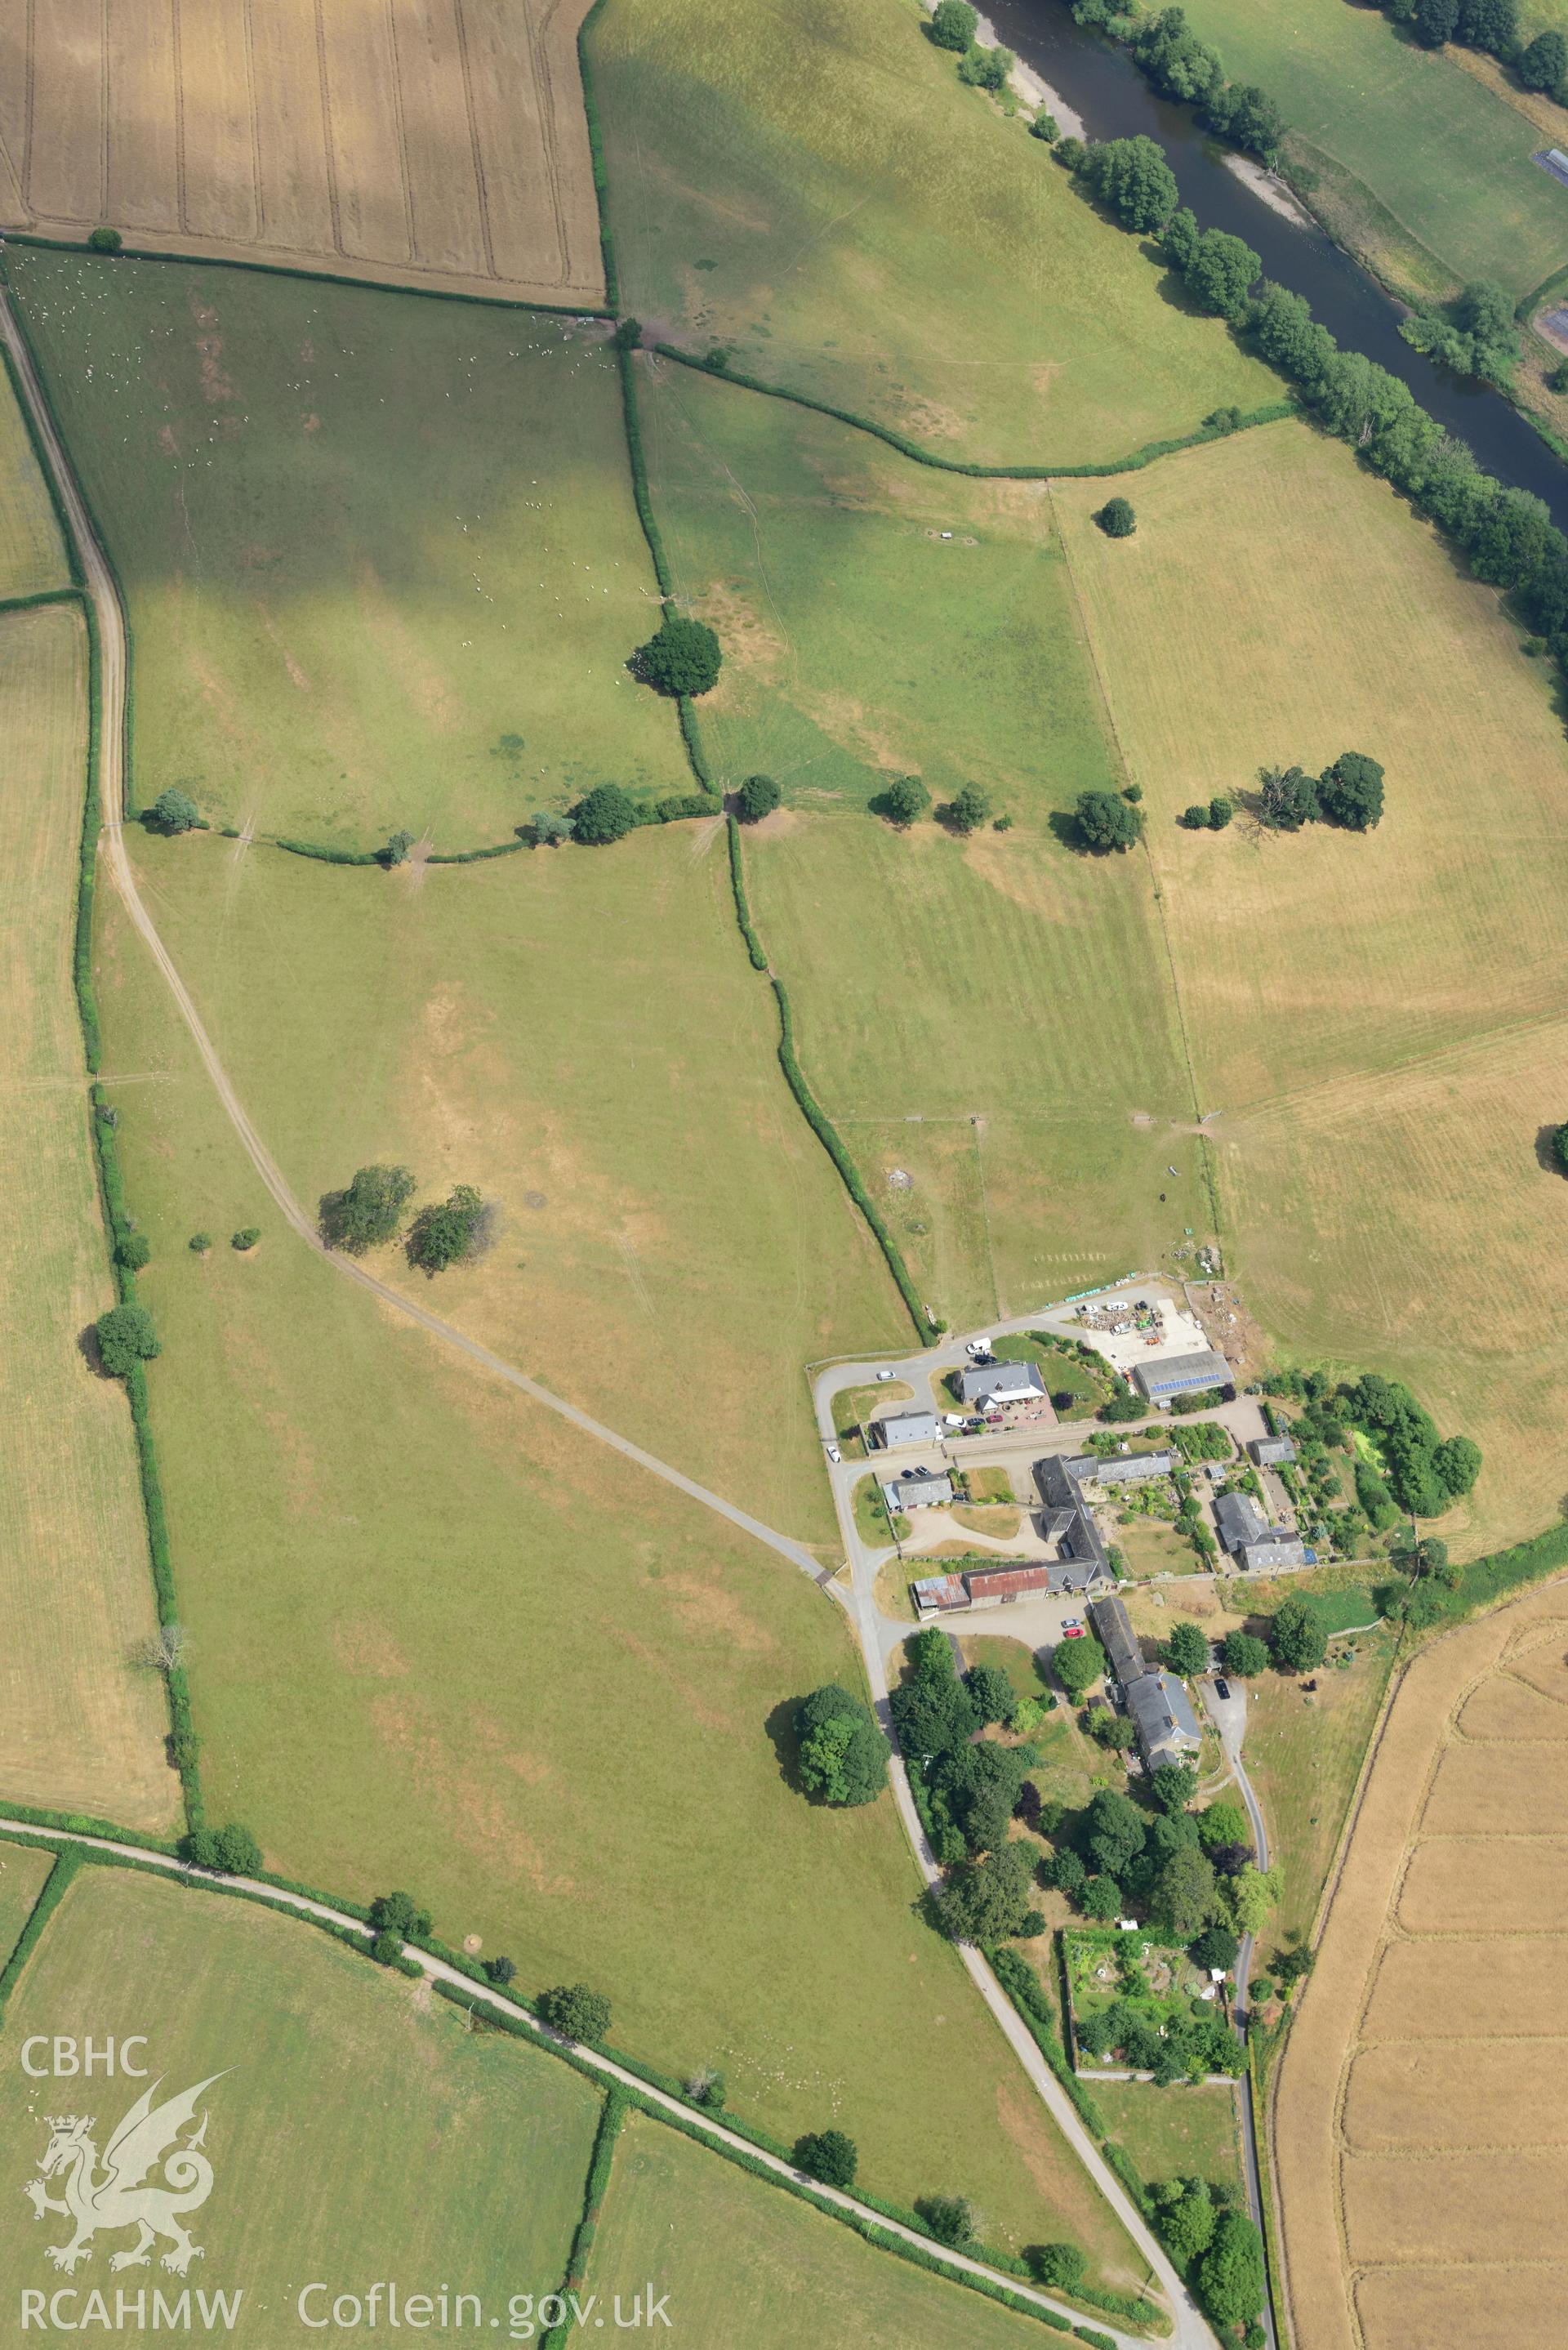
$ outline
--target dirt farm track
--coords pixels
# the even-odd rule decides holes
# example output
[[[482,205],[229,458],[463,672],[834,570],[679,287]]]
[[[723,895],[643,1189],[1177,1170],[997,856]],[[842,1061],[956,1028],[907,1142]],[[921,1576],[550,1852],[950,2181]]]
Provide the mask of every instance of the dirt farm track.
[[[1445,2339],[1475,2350],[1542,2350],[1563,2340],[1568,2251],[1562,2223],[1568,2181],[1568,1582],[1560,1581],[1436,1643],[1406,1673],[1384,1724],[1302,2012],[1285,2054],[1279,2087],[1275,2147],[1296,2350],[1419,2350]]]
[[[0,226],[77,238],[99,223],[119,227],[129,244],[171,254],[253,258],[495,296],[568,304],[603,298],[597,213],[575,39],[588,0],[0,0]]]

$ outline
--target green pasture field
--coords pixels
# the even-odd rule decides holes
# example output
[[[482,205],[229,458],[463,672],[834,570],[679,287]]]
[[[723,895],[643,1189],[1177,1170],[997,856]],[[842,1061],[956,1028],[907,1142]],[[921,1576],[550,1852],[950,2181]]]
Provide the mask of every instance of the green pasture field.
[[[1032,2350],[1056,2338],[1037,2323],[861,2241],[855,2234],[643,2116],[631,2115],[617,2141],[607,2197],[597,2226],[585,2290],[612,2296],[618,2278],[651,2278],[656,2293],[668,2293],[675,2336],[705,2350],[796,2350],[805,2342],[850,2342],[868,2350]]]
[[[161,2079],[162,2101],[218,2074],[200,2103],[214,2182],[207,2202],[186,2224],[203,2254],[182,2282],[194,2290],[244,2292],[237,2329],[279,2341],[303,2334],[295,2295],[313,2280],[335,2281],[310,2306],[324,2317],[335,2293],[395,2278],[404,2293],[476,2293],[485,2313],[504,2312],[512,2293],[558,2288],[579,2210],[600,2100],[597,2091],[563,2063],[494,2033],[464,2032],[458,2011],[294,1919],[124,1871],[89,1867],[73,1883],[32,1956],[6,2010],[0,2093],[7,2225],[0,2233],[0,2289],[14,2310],[21,2289],[66,2283],[46,2262],[45,2247],[69,2241],[68,2219],[25,2215],[21,2190],[48,2139],[47,2112],[65,2105],[94,2114],[99,2149],[144,2087]],[[89,2033],[96,2042],[141,2033],[151,2081],[28,2079],[16,2054],[26,2036]],[[157,2264],[109,2279],[107,2262],[134,2240],[100,2235],[89,2265],[70,2280],[80,2291],[148,2288],[182,2290]]]
[[[0,1293],[6,1332],[0,1378],[0,1618],[5,1625],[6,1701],[0,1712],[0,1790],[13,1801],[111,1815],[138,1829],[167,1833],[178,1814],[179,1785],[164,1757],[168,1716],[160,1678],[134,1659],[156,1629],[151,1579],[131,1426],[122,1389],[96,1375],[80,1339],[114,1295],[96,1188],[81,1036],[72,983],[75,899],[86,775],[86,632],[78,609],[60,604],[0,617],[0,899],[8,909],[0,944],[5,1017],[0,1031],[0,1163],[9,1170],[12,1211],[0,1221]],[[25,462],[0,508],[13,521],[37,491],[37,473]],[[16,418],[5,390],[0,417]]]
[[[1545,141],[1541,130],[1501,93],[1386,20],[1377,9],[1336,0],[1193,0],[1188,14],[1195,30],[1218,47],[1232,79],[1260,83],[1281,105],[1289,130],[1285,151],[1333,231],[1407,295],[1445,296],[1467,280],[1484,277],[1501,283],[1517,300],[1568,260],[1568,192],[1530,161]]]
[[[539,807],[559,807],[604,779],[651,795],[692,788],[671,712],[625,674],[625,659],[658,623],[658,592],[632,501],[617,369],[599,326],[215,267],[12,250],[8,272],[77,465],[125,589],[134,638],[133,782],[142,806],[171,783],[187,788],[211,821],[369,849],[400,828],[446,852],[505,839]]]
[[[589,34],[623,305],[662,337],[703,354],[717,341],[738,367],[876,419],[943,455],[997,463],[1103,462],[1194,429],[1219,404],[1255,405],[1277,397],[1277,380],[1235,349],[1220,328],[1170,307],[1137,244],[1097,217],[1025,125],[957,82],[954,59],[929,44],[917,0],[867,0],[850,11],[825,0],[789,0],[763,12],[712,0],[612,0]]]
[[[861,1686],[845,1617],[807,1576],[389,1314],[300,1244],[262,1193],[166,997],[112,901],[102,899],[99,968],[111,1066],[147,1081],[113,1086],[129,1199],[153,1248],[141,1286],[165,1345],[150,1380],[211,1815],[246,1820],[282,1872],[358,1898],[404,1884],[431,1905],[441,1935],[514,1958],[522,1990],[585,1978],[612,1996],[616,2043],[672,2074],[721,2065],[734,2110],[784,2139],[838,2121],[857,2137],[867,2186],[902,2199],[955,2180],[985,2203],[1004,2242],[1071,2235],[1089,2247],[1103,2275],[1136,2282],[1137,2261],[973,1992],[955,1954],[917,1916],[919,1882],[890,1800],[841,1814],[805,1803],[788,1781],[789,1726],[798,1699],[826,1681]],[[264,1237],[244,1256],[223,1242],[253,1223]],[[219,1239],[204,1260],[185,1245],[196,1228]]]
[[[959,1634],[966,1669],[983,1665],[1004,1671],[1019,1700],[1042,1700],[1049,1693],[1048,1685],[1037,1665],[1034,1652],[1026,1642],[1004,1636]],[[1040,1733],[1033,1733],[1037,1743]]]
[[[0,1846],[0,1968],[9,1959],[53,1866],[54,1856],[50,1852],[18,1845],[4,1844]]]
[[[1017,822],[1037,827],[1080,790],[1116,780],[1044,482],[976,482],[924,469],[854,428],[656,359],[639,366],[652,493],[679,592],[693,612],[718,629],[727,657],[717,688],[699,704],[702,734],[715,765],[735,780],[758,769],[775,776],[792,809],[864,804],[904,773],[919,774],[939,804],[973,782]]]
[[[1095,2081],[1091,2095],[1110,2137],[1122,2145],[1145,2181],[1157,2184],[1176,2177],[1201,2176],[1212,2184],[1241,2188],[1242,2181],[1235,2091],[1214,2084],[1179,2085],[1162,2089],[1148,2082],[1106,2083]]]
[[[428,1282],[393,1247],[375,1253],[376,1268],[594,1415],[797,1537],[832,1544],[837,1536],[803,1366],[809,1361],[908,1338],[908,1319],[869,1232],[788,1092],[776,1061],[777,1012],[771,992],[750,968],[737,931],[723,836],[685,826],[644,828],[612,848],[549,850],[417,873],[337,868],[202,836],[130,841],[148,900],[244,1100],[299,1197],[311,1205],[371,1160],[408,1164],[426,1199],[468,1181],[499,1205],[499,1235],[483,1261]]]
[[[1373,1367],[1407,1378],[1445,1428],[1475,1435],[1488,1457],[1476,1494],[1444,1532],[1476,1552],[1531,1532],[1556,1511],[1568,1401],[1568,1261],[1562,1249],[1564,1188],[1539,1161],[1540,1136],[1568,1094],[1568,1042],[1557,972],[1568,847],[1560,822],[1568,764],[1550,675],[1525,657],[1495,593],[1465,578],[1438,537],[1341,448],[1302,427],[1285,426],[1161,463],[1140,484],[1137,537],[1115,546],[1092,525],[1092,499],[1064,484],[1055,499],[1098,666],[1131,773],[1145,785],[1147,835],[1201,1106],[1212,1118],[1229,1270],[1288,1358]],[[1262,763],[1298,761],[1314,772],[1346,747],[1369,752],[1386,767],[1386,813],[1366,837],[1315,826],[1293,837],[1261,830],[1244,805]],[[1181,807],[1221,791],[1242,797],[1242,814],[1224,835],[1186,833],[1174,821]]]
[[[69,577],[67,556],[47,489],[35,460],[23,415],[7,380],[0,383],[0,482],[5,485],[0,503],[0,599],[17,598],[67,587]]]
[[[1383,1630],[1356,1639],[1355,1661],[1344,1670],[1331,1663],[1314,1672],[1315,1693],[1305,1695],[1297,1678],[1267,1672],[1248,1683],[1248,1717],[1244,1759],[1268,1827],[1272,1860],[1283,1866],[1283,1898],[1261,1941],[1268,1955],[1287,1937],[1305,1936],[1311,1929],[1392,1668],[1395,1644],[1391,1634]]]

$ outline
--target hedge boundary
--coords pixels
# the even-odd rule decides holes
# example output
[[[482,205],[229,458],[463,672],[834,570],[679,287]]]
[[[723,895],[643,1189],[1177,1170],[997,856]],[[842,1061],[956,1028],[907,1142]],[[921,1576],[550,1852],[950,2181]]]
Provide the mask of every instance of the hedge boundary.
[[[1234,436],[1237,432],[1299,415],[1297,402],[1283,399],[1243,412],[1235,423],[1223,427],[1201,426],[1189,434],[1148,443],[1126,457],[1096,463],[1058,464],[987,464],[945,458],[872,419],[787,387],[772,384],[728,365],[720,368],[668,342],[659,341],[650,347],[659,356],[706,377],[793,404],[871,435],[909,460],[932,470],[981,479],[1035,480],[1109,478],[1140,470],[1168,455]]]
[[[117,253],[104,255],[92,248],[86,238],[55,237],[9,229],[5,233],[5,244],[50,252],[74,254],[108,265],[123,259],[189,268],[216,268],[294,280],[308,285],[323,284],[395,296],[407,293],[427,300],[462,303],[495,310],[531,313],[554,317],[610,319],[615,313],[605,305],[588,300],[571,304],[548,304],[514,296],[408,283],[387,283],[336,271],[234,255],[168,253],[123,242]]]
[[[738,922],[753,969],[765,974],[768,970],[768,959],[752,922],[744,878],[742,852],[739,824],[735,814],[732,811],[727,817],[728,848],[732,891]]]
[[[16,1983],[51,1917],[80,1867],[80,1861],[75,1851],[56,1849],[55,1860],[0,1973],[0,2020]]]
[[[605,6],[605,0],[594,0],[577,28],[576,46],[583,106],[589,147],[598,223],[607,314],[614,317],[618,312],[618,277],[614,251],[613,234],[607,213],[608,178],[589,50],[589,33]]]
[[[568,2255],[566,2271],[559,2291],[560,2299],[580,2290],[586,2282],[587,2266],[609,2181],[616,2146],[625,2117],[633,2102],[631,2093],[618,2084],[611,2084],[604,2098],[585,2181],[583,2207]],[[539,2350],[560,2350],[575,2329],[568,2311],[543,2335]]]
[[[875,1205],[838,1132],[815,1100],[800,1066],[794,1049],[792,1012],[784,981],[774,975],[771,981],[779,1009],[780,1038],[777,1049],[779,1063],[805,1118],[822,1143],[879,1246],[907,1308],[919,1341],[924,1347],[934,1344],[938,1334],[932,1328],[899,1248]]]

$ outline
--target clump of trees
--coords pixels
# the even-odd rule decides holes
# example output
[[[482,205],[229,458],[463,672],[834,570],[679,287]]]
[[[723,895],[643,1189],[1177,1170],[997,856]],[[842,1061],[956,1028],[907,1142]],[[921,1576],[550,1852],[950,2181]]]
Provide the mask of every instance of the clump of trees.
[[[94,1326],[99,1361],[108,1376],[126,1378],[137,1364],[158,1357],[162,1347],[148,1310],[135,1302],[125,1302],[101,1314]]]
[[[943,2195],[918,2197],[913,2207],[918,2217],[935,2241],[954,2249],[963,2248],[976,2241],[973,2210],[966,2199]]]
[[[598,2045],[609,2033],[612,2008],[608,1998],[582,1983],[554,1986],[541,1992],[535,2003],[538,2013],[546,2025],[565,2038],[589,2045]]]
[[[1002,47],[987,47],[972,43],[959,60],[958,74],[960,81],[998,96],[1007,84],[1016,60],[1013,52]]]
[[[1400,1507],[1417,1516],[1436,1517],[1473,1489],[1483,1458],[1473,1440],[1461,1435],[1440,1440],[1435,1422],[1405,1385],[1371,1372],[1338,1390],[1346,1419],[1376,1438],[1388,1487]]]
[[[1026,1743],[1013,1748],[974,1739],[988,1721],[1004,1719],[1016,1704],[1011,1686],[997,1688],[1001,1677],[978,1668],[960,1679],[945,1634],[929,1626],[909,1642],[905,1679],[890,1696],[891,1714],[937,1857],[945,1866],[958,1866],[968,1856],[994,1854],[1007,1844],[1011,1819],[1028,1773],[1039,1762],[1038,1751]]]
[[[1241,2209],[1237,2189],[1196,2177],[1176,2178],[1154,2189],[1155,2221],[1162,2239],[1213,2324],[1228,2340],[1245,2331],[1249,2339],[1262,2314],[1266,2291],[1262,2242],[1257,2228]]]
[[[962,786],[950,802],[944,804],[938,811],[938,819],[949,829],[965,837],[981,827],[990,817],[991,801],[980,787],[971,783]]]
[[[1199,1965],[1229,1964],[1230,1957],[1199,1958],[1197,1952],[1221,1949],[1226,1936],[1233,1958],[1235,1937],[1260,1929],[1279,1892],[1278,1877],[1256,1868],[1247,1820],[1239,1806],[1221,1802],[1195,1815],[1196,1775],[1189,1766],[1166,1766],[1155,1773],[1145,1803],[1114,1789],[1100,1789],[1080,1813],[1043,1814],[1039,1828],[1052,1839],[1052,1849],[1039,1866],[1042,1882],[1054,1886],[1090,1918],[1105,1922],[1129,1915],[1140,1916],[1164,1939],[1189,1945]],[[1187,2058],[1178,2051],[1177,2072],[1186,2069]],[[1117,2015],[1116,2028],[1128,2024],[1129,2017]],[[1127,2043],[1112,2038],[1106,2047]]]
[[[1234,804],[1229,797],[1216,794],[1208,804],[1189,804],[1178,821],[1188,830],[1222,830],[1230,825],[1234,816]]]
[[[1455,299],[1443,307],[1419,308],[1401,322],[1400,334],[1414,348],[1459,373],[1479,379],[1507,390],[1521,355],[1512,304],[1505,290],[1492,282],[1479,281],[1466,286]]]
[[[1052,1653],[1052,1668],[1062,1686],[1071,1696],[1078,1697],[1105,1678],[1108,1669],[1108,1660],[1100,1642],[1090,1633],[1081,1637],[1059,1640]]]
[[[183,1839],[181,1848],[183,1857],[197,1868],[233,1875],[253,1876],[263,1867],[263,1853],[254,1835],[242,1825],[232,1824],[216,1830],[205,1827],[194,1830]]]
[[[1158,234],[1178,206],[1179,199],[1176,179],[1158,144],[1146,135],[1089,143],[1076,176],[1126,228],[1137,233]]]
[[[415,1191],[415,1179],[408,1169],[396,1166],[372,1165],[358,1170],[347,1190],[324,1195],[318,1204],[319,1229],[326,1245],[356,1256],[392,1240],[398,1232],[405,1207]]]
[[[1181,277],[1197,305],[1208,313],[1239,324],[1246,310],[1249,296],[1262,271],[1261,257],[1240,238],[1220,230],[1199,231],[1195,215],[1185,206],[1172,214],[1160,239],[1161,251],[1168,263]]]
[[[672,698],[703,695],[717,683],[723,654],[716,632],[704,622],[667,613],[657,634],[635,650],[629,664],[633,675],[660,693]]]
[[[406,1244],[409,1260],[431,1277],[458,1263],[472,1262],[483,1253],[491,1236],[494,1215],[477,1188],[457,1184],[444,1201],[428,1204],[414,1217]]]
[[[637,804],[620,785],[606,782],[593,788],[571,810],[572,838],[582,845],[610,845],[626,837],[640,821]]]
[[[796,2139],[792,2152],[795,2168],[818,2181],[846,2190],[853,2184],[857,2167],[857,2150],[854,2141],[840,2130],[831,2128],[823,2132],[805,2134]]]
[[[803,1787],[832,1806],[854,1806],[873,1801],[887,1783],[889,1749],[867,1703],[836,1685],[826,1685],[813,1692],[799,1707],[794,1722],[799,1744],[799,1776]]]
[[[757,774],[746,777],[735,796],[735,810],[740,820],[750,825],[759,822],[781,805],[783,794],[775,779],[765,775]]]
[[[1274,829],[1295,832],[1308,822],[1323,821],[1342,828],[1366,831],[1376,827],[1383,814],[1385,771],[1379,763],[1366,754],[1346,751],[1314,778],[1299,766],[1261,768],[1259,811],[1263,824]]]
[[[1144,819],[1140,807],[1128,802],[1123,795],[1105,790],[1086,790],[1078,795],[1075,809],[1076,834],[1083,846],[1096,854],[1131,849],[1142,836]]]
[[[978,11],[965,0],[937,0],[929,28],[930,37],[934,44],[961,55],[964,54],[974,42],[978,26]]]

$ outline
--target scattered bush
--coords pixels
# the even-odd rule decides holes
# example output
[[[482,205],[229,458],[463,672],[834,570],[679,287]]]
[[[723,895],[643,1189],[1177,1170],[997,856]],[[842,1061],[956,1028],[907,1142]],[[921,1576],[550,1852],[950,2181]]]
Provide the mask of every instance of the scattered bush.
[[[514,1962],[507,1956],[498,1954],[483,1961],[483,1971],[488,1981],[498,1989],[505,1990],[515,1979],[517,1970]]]
[[[1226,828],[1233,819],[1235,811],[1233,801],[1222,795],[1215,795],[1208,805],[1207,817],[1209,828],[1217,831]]]
[[[641,347],[642,332],[640,322],[634,317],[628,317],[618,320],[612,338],[614,348],[622,351],[635,351]]]
[[[415,844],[415,837],[406,830],[399,830],[392,834],[379,853],[379,862],[389,869],[398,867],[406,861],[410,851]]]
[[[245,1253],[254,1248],[262,1237],[260,1228],[250,1227],[235,1231],[232,1236],[231,1246],[235,1252]]]
[[[143,1269],[150,1261],[151,1253],[150,1243],[141,1232],[123,1228],[117,1235],[114,1251],[116,1261],[127,1270],[134,1272]]]
[[[959,78],[966,84],[997,96],[1005,88],[1016,59],[1012,52],[1002,47],[989,48],[972,44],[961,59],[958,68]]]
[[[1086,2273],[1087,2261],[1085,2252],[1075,2243],[1062,2241],[1029,2248],[1024,2255],[1037,2281],[1044,2286],[1058,2292],[1072,2293]]]
[[[991,805],[985,794],[974,784],[963,785],[951,802],[944,805],[939,812],[940,820],[949,828],[964,837],[981,827],[990,816]]]
[[[1030,125],[1030,134],[1048,144],[1055,143],[1060,135],[1059,126],[1054,117],[1042,107],[1035,114]]]
[[[742,822],[752,824],[760,821],[781,805],[782,790],[773,777],[759,774],[746,777],[736,795],[736,812]]]
[[[1094,518],[1103,534],[1114,539],[1126,538],[1136,532],[1136,514],[1130,503],[1125,496],[1117,495],[1113,497],[1095,514]]]
[[[90,232],[87,240],[89,250],[97,254],[110,255],[120,253],[122,247],[122,234],[118,230],[109,226],[97,226]]]
[[[667,697],[699,696],[711,690],[719,676],[722,656],[719,639],[713,629],[703,622],[667,614],[658,633],[636,650],[629,665],[635,677]]]
[[[390,1932],[403,1939],[421,1939],[429,1936],[432,1922],[430,1913],[419,1909],[411,1896],[402,1890],[377,1897],[370,1904],[368,1914],[369,1925],[378,1932]]]
[[[373,1165],[358,1169],[346,1191],[324,1195],[318,1206],[319,1227],[326,1245],[356,1255],[391,1240],[398,1231],[403,1210],[415,1190],[414,1177],[406,1168]]]
[[[195,1830],[184,1839],[182,1848],[185,1857],[194,1866],[206,1870],[237,1876],[254,1876],[264,1866],[260,1846],[249,1829],[234,1823],[219,1830],[205,1828]]]
[[[1282,1601],[1271,1622],[1271,1634],[1274,1655],[1281,1666],[1299,1671],[1312,1670],[1323,1663],[1326,1651],[1326,1637],[1318,1609],[1308,1597],[1293,1594]]]
[[[559,813],[543,810],[535,812],[529,821],[528,836],[534,846],[557,847],[574,837],[574,825],[571,818]]]
[[[973,2243],[975,2233],[971,2207],[965,2199],[947,2196],[918,2197],[914,2205],[916,2215],[936,2241],[955,2250]]]
[[[1054,143],[1053,151],[1055,160],[1068,172],[1075,173],[1082,166],[1088,151],[1085,143],[1075,136],[1070,135],[1059,139]]]
[[[376,1962],[385,1967],[395,1968],[400,1965],[403,1956],[402,1943],[395,1932],[385,1930],[374,1935],[369,1946],[370,1955]]]
[[[137,1303],[123,1303],[109,1309],[98,1318],[95,1328],[99,1362],[109,1376],[125,1378],[136,1363],[155,1358],[162,1350],[150,1313]]]
[[[938,0],[929,23],[929,36],[935,44],[962,56],[973,45],[979,19],[977,10],[965,0]]]
[[[565,2038],[590,2045],[600,2043],[610,2031],[611,2007],[608,1999],[580,1983],[556,1986],[541,1992],[535,2003],[539,2015],[549,2027]]]
[[[211,1236],[204,1232],[198,1232],[191,1236],[188,1245],[191,1252],[202,1256],[209,1253],[213,1245]]]
[[[868,803],[870,810],[900,829],[907,828],[928,812],[931,806],[930,795],[919,776],[908,775],[898,778]]]

